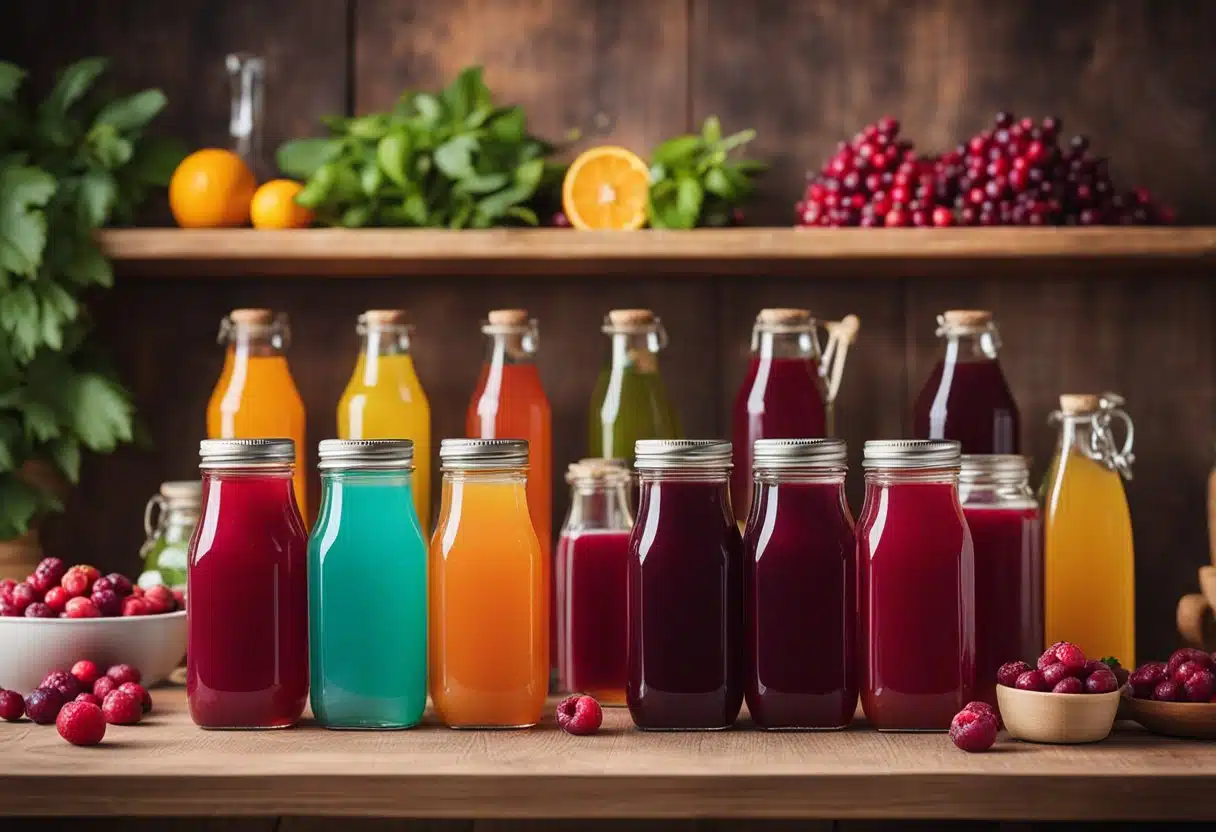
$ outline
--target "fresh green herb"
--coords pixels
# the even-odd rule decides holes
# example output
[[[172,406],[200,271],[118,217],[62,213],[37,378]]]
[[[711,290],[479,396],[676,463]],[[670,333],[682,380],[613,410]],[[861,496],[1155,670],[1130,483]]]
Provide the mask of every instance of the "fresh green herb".
[[[520,107],[495,107],[479,66],[465,69],[448,88],[438,93],[404,93],[392,111],[353,117],[328,117],[322,120],[332,133],[329,137],[292,140],[278,148],[277,163],[285,174],[306,182],[296,201],[314,210],[322,224],[346,226],[407,226],[453,228],[480,228],[516,224],[537,225],[536,198],[559,184],[564,168],[545,160],[553,146],[527,133],[525,114]]]
[[[651,184],[649,196],[650,225],[655,228],[688,229],[700,226],[719,227],[732,224],[736,207],[746,201],[755,191],[754,176],[767,168],[763,163],[750,160],[728,161],[730,153],[744,146],[755,138],[756,132],[750,128],[723,138],[718,118],[711,116],[705,120],[700,135],[683,135],[668,140],[655,149],[651,161]]]
[[[83,449],[106,453],[133,439],[133,407],[130,397],[88,337],[91,324],[81,296],[92,287],[109,287],[113,280],[111,267],[95,242],[93,231],[113,219],[128,222],[151,188],[165,186],[185,150],[172,142],[143,135],[144,128],[166,105],[160,90],[147,90],[121,99],[103,96],[94,88],[108,62],[93,57],[64,68],[48,98],[36,106],[18,97],[25,71],[0,61],[0,343],[0,541],[22,535],[40,512],[62,509],[57,499],[21,473],[26,463],[47,463],[71,483],[78,480]]]

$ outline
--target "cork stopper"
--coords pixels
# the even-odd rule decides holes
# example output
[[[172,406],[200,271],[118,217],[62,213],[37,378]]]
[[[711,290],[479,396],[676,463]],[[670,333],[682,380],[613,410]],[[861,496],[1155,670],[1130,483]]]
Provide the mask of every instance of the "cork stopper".
[[[526,309],[500,309],[489,311],[487,318],[490,325],[497,326],[516,326],[528,323],[528,313]]]
[[[1098,410],[1100,406],[1100,396],[1093,394],[1062,394],[1059,398],[1061,412],[1066,415],[1076,415],[1092,413]]]
[[[655,318],[652,311],[648,309],[615,309],[608,312],[608,320],[614,327],[628,327],[652,324]]]
[[[191,481],[168,481],[161,484],[159,491],[161,496],[172,502],[200,502],[202,493],[201,480]]]
[[[757,317],[757,323],[767,325],[790,326],[804,325],[810,322],[811,314],[809,310],[792,308],[768,308],[760,311]]]
[[[379,310],[367,310],[360,317],[368,324],[384,326],[387,325],[398,325],[406,323],[406,315],[405,310],[399,309],[381,309]]]
[[[992,311],[984,310],[947,310],[941,314],[941,322],[948,326],[972,327],[986,325],[992,322]]]
[[[239,308],[231,311],[229,315],[230,320],[235,324],[248,325],[263,325],[270,324],[273,320],[273,310],[262,308]]]

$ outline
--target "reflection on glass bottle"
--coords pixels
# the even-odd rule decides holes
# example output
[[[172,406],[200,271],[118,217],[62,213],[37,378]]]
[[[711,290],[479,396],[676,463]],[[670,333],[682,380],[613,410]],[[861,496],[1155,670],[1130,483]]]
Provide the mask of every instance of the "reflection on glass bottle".
[[[270,167],[264,158],[262,145],[265,59],[250,53],[238,52],[226,55],[226,64],[230,85],[230,121],[229,126],[230,148],[242,158],[253,172],[258,183],[272,179]]]

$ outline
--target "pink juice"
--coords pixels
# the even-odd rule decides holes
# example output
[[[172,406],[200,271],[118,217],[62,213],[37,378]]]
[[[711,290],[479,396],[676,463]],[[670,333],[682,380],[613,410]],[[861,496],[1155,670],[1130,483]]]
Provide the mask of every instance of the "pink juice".
[[[1019,452],[1020,439],[1019,412],[997,359],[961,361],[942,359],[932,370],[914,405],[914,436],[921,439],[947,439],[961,441],[963,454],[1015,454]]]
[[[556,648],[561,690],[589,694],[605,705],[623,705],[625,701],[626,667],[626,634],[629,531],[585,531],[560,537],[555,568],[557,624]]]

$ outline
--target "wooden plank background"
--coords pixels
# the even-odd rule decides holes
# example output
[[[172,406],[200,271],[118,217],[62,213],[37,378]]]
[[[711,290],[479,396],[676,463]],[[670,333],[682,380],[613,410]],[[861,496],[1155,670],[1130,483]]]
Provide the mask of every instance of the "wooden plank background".
[[[1066,4],[1044,0],[879,0],[740,3],[728,0],[192,0],[169,4],[147,0],[42,0],[5,9],[0,56],[31,68],[36,88],[45,88],[55,67],[87,54],[109,54],[122,87],[161,86],[171,101],[161,128],[200,144],[224,143],[228,111],[223,54],[244,49],[266,56],[266,152],[284,138],[317,132],[319,115],[387,107],[402,89],[442,85],[464,64],[480,62],[499,101],[526,104],[533,129],[555,139],[574,127],[588,134],[577,146],[616,141],[640,152],[716,113],[727,129],[757,127],[756,154],[774,165],[749,216],[759,222],[787,224],[807,167],[817,167],[839,139],[887,112],[898,116],[922,148],[942,148],[982,126],[997,109],[1063,117],[1067,131],[1091,132],[1123,184],[1149,184],[1191,223],[1216,223],[1216,72],[1212,72],[1216,5],[1202,0],[1076,0]],[[134,394],[155,446],[89,460],[67,515],[49,524],[48,546],[68,559],[136,571],[143,503],[162,480],[193,477],[205,406],[222,359],[214,340],[220,317],[234,305],[266,305],[289,312],[295,333],[290,362],[308,409],[310,443],[335,431],[334,409],[357,352],[353,319],[364,308],[405,305],[418,323],[416,355],[439,437],[458,434],[482,350],[477,321],[493,305],[525,305],[541,318],[541,368],[555,418],[555,523],[566,506],[560,466],[584,453],[587,406],[604,345],[596,324],[611,306],[652,306],[672,335],[663,369],[692,436],[728,436],[730,403],[743,372],[752,317],[762,305],[807,305],[823,318],[859,313],[863,329],[846,371],[837,420],[857,459],[862,440],[904,434],[909,404],[936,356],[933,315],[945,307],[979,305],[994,309],[1003,330],[1005,368],[1023,412],[1024,439],[1041,473],[1055,438],[1045,419],[1059,392],[1112,389],[1125,394],[1137,423],[1137,478],[1128,486],[1137,538],[1138,639],[1141,656],[1162,655],[1176,645],[1172,611],[1179,596],[1196,588],[1196,568],[1207,561],[1203,490],[1216,436],[1216,282],[1211,273],[1153,268],[1109,275],[1040,264],[1018,273],[979,271],[971,277],[926,277],[911,266],[901,278],[873,282],[832,275],[677,278],[446,278],[309,280],[128,280],[92,299],[101,332]],[[849,489],[858,508],[858,475]]]

